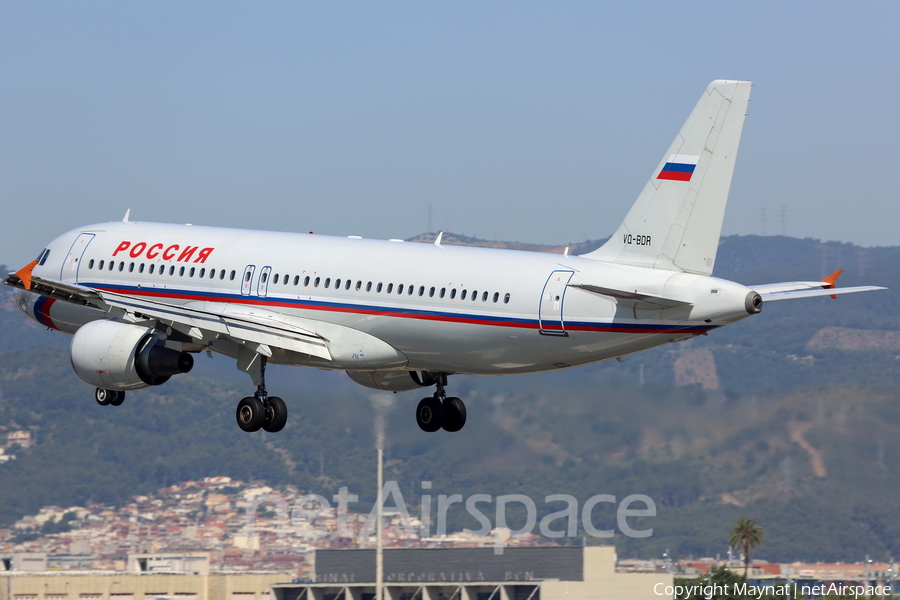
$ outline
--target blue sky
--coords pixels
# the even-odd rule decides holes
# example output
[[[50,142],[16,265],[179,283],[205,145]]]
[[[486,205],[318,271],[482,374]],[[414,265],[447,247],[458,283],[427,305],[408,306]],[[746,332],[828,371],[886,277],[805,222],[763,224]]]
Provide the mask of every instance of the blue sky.
[[[6,225],[0,240],[0,262],[16,267],[32,259],[50,237],[83,224],[120,219],[128,207],[134,219],[392,238],[425,232],[431,204],[433,228],[497,239],[559,244],[613,233],[708,82],[716,78],[749,79],[755,83],[723,232],[762,233],[765,208],[767,234],[780,234],[782,206],[788,235],[878,245],[900,245],[900,203],[892,183],[897,173],[900,83],[900,3],[664,2],[245,3],[154,2],[0,3],[0,194]]]

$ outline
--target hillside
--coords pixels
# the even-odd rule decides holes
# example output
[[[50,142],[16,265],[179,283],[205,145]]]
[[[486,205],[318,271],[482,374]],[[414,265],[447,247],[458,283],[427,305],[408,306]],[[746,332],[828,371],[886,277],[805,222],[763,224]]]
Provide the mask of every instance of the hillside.
[[[453,393],[467,399],[470,423],[459,435],[427,435],[417,430],[411,413],[420,394],[398,394],[386,420],[389,443],[387,472],[416,503],[422,480],[434,481],[432,494],[529,494],[546,513],[551,511],[540,500],[549,494],[571,493],[582,501],[595,494],[647,494],[656,501],[659,515],[644,522],[655,529],[651,539],[615,538],[622,556],[659,557],[666,548],[676,557],[724,554],[727,527],[739,516],[754,516],[766,531],[766,544],[758,556],[772,560],[858,560],[867,553],[874,559],[900,555],[900,477],[891,466],[900,456],[900,307],[894,291],[860,295],[769,304],[760,315],[699,339],[629,357],[624,364],[606,363],[540,375],[499,378],[453,377]],[[287,399],[293,418],[281,435],[243,434],[233,424],[233,405],[249,386],[228,359],[198,357],[198,369],[163,386],[131,394],[122,408],[98,407],[68,365],[65,336],[41,330],[13,309],[8,289],[1,289],[0,304],[0,426],[35,431],[38,444],[0,467],[0,522],[7,523],[46,504],[69,505],[90,501],[121,502],[132,494],[187,479],[219,474],[282,485],[292,484],[330,497],[343,484],[369,502],[374,498],[371,391],[354,385],[343,373],[273,367],[270,386]],[[845,267],[841,285],[864,283],[900,288],[900,248],[867,248],[791,238],[723,237],[715,275],[750,283],[815,278]],[[458,527],[478,527],[458,510],[452,523]],[[598,525],[616,517],[597,510]],[[572,254],[597,246],[589,242]]]

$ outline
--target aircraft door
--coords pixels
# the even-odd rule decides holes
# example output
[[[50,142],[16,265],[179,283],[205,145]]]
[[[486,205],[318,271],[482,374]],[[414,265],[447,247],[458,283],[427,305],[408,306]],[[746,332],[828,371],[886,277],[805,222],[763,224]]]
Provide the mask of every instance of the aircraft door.
[[[568,283],[575,271],[563,270],[554,270],[548,278],[545,284],[540,301],[539,316],[540,333],[544,335],[558,335],[563,336],[568,335],[565,330],[563,314],[564,298]]]
[[[247,265],[243,274],[242,282],[241,287],[241,293],[246,296],[251,294],[252,286],[252,281],[255,270],[255,265]]]
[[[88,233],[81,233],[72,245],[63,263],[61,270],[60,279],[64,281],[70,280],[77,282],[78,278],[79,268],[88,245],[94,238],[96,234]]]
[[[257,295],[263,297],[267,296],[267,290],[271,273],[272,268],[269,266],[267,266],[262,268],[257,287]]]

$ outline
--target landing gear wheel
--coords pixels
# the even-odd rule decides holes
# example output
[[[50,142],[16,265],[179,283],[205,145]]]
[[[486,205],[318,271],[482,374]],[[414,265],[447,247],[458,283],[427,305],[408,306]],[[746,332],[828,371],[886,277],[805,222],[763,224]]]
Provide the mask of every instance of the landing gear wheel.
[[[123,391],[112,391],[112,397],[109,402],[110,405],[115,406],[120,406],[124,402],[126,393]]]
[[[279,397],[269,396],[265,403],[265,421],[261,428],[268,432],[276,432],[280,431],[284,428],[287,418],[287,408],[285,402]]]
[[[444,408],[440,399],[436,397],[429,397],[421,400],[418,405],[416,411],[416,418],[418,426],[425,432],[435,432],[442,427],[444,420]]]
[[[466,418],[467,414],[465,404],[460,398],[455,397],[445,398],[443,405],[444,413],[443,429],[448,432],[458,432],[463,428],[466,422]]]
[[[250,432],[258,431],[264,425],[266,418],[266,412],[265,407],[262,402],[253,397],[245,397],[239,402],[236,412],[236,419],[239,426],[243,431]]]
[[[118,394],[116,391],[99,388],[95,388],[95,399],[98,404],[102,406],[106,406],[111,404],[113,400]]]

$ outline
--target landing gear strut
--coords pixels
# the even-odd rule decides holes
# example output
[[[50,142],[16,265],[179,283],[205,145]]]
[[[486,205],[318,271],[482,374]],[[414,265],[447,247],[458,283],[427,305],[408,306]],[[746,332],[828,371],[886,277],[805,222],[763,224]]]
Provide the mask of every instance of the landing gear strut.
[[[279,397],[269,396],[266,390],[265,379],[266,356],[260,356],[260,382],[257,386],[257,390],[253,396],[243,398],[238,404],[236,412],[236,418],[238,425],[243,431],[252,432],[262,429],[268,432],[278,432],[284,428],[287,418],[287,410],[285,402]]]
[[[445,387],[447,383],[447,373],[438,373],[436,377],[436,390],[433,396],[422,399],[419,403],[416,410],[416,418],[418,426],[425,432],[435,432],[442,428],[449,432],[459,432],[466,423],[466,408],[464,402],[459,398],[446,396]]]

